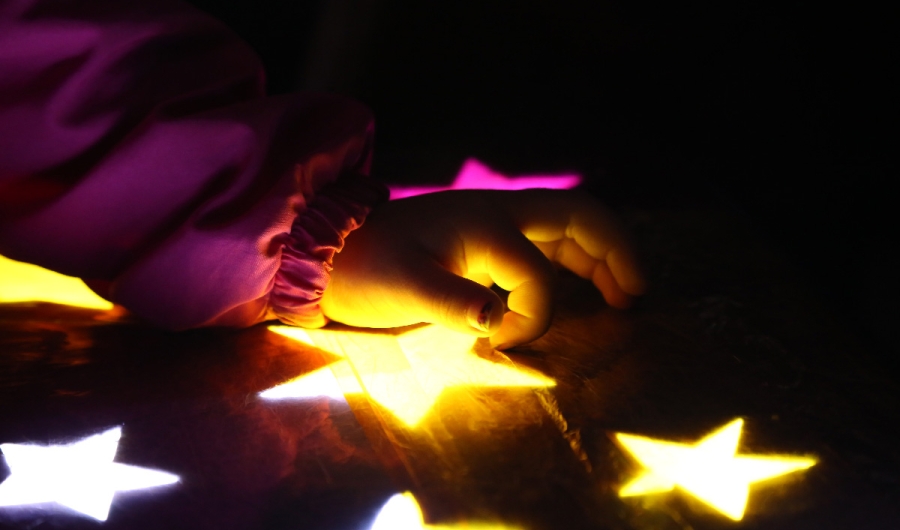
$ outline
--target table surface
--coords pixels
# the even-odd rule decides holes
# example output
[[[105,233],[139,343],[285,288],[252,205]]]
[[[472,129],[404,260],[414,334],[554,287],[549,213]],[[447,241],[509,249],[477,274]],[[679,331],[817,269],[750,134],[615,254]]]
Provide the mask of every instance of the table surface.
[[[550,377],[555,386],[496,387],[501,383],[437,387],[444,376],[466,378],[474,372],[449,362],[426,363],[430,351],[418,351],[428,372],[407,389],[396,377],[380,390],[422,406],[428,412],[418,422],[404,422],[380,395],[350,392],[354,380],[367,389],[377,386],[372,373],[403,374],[403,353],[369,358],[369,367],[351,352],[295,341],[259,326],[243,330],[158,331],[115,310],[108,312],[39,303],[0,304],[0,444],[63,444],[120,426],[122,432],[114,462],[172,472],[181,480],[169,486],[116,493],[104,523],[52,504],[0,508],[0,528],[367,529],[389,496],[412,491],[429,524],[474,529],[480,521],[527,529],[900,528],[900,450],[895,438],[900,410],[892,376],[858,345],[790,267],[738,216],[717,209],[635,210],[625,212],[645,255],[654,288],[634,310],[611,310],[585,281],[561,274],[554,324],[548,334],[532,344],[501,354],[479,343],[466,355],[521,373]],[[745,420],[739,453],[811,455],[818,461],[812,468],[752,485],[744,519],[735,523],[678,487],[672,492],[621,498],[618,491],[643,469],[614,439],[618,431],[690,444],[737,417]],[[259,392],[310,373],[330,374],[347,395],[267,400]],[[369,354],[364,338],[344,334],[346,346]],[[382,343],[422,329],[372,335]],[[0,458],[0,483],[14,475]],[[338,373],[350,366],[350,383]]]

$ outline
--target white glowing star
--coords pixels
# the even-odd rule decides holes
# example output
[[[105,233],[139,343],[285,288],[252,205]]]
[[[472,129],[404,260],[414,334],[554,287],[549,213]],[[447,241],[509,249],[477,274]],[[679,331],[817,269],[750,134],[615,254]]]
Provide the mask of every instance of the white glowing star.
[[[520,528],[501,524],[491,523],[465,522],[458,524],[431,525],[425,523],[421,510],[414,496],[409,491],[402,494],[395,494],[383,506],[369,530],[449,530],[453,529],[466,530],[517,530]]]
[[[734,520],[742,520],[746,508],[750,484],[811,467],[816,461],[810,458],[768,455],[740,455],[736,454],[744,420],[736,419],[693,444],[684,444],[619,433],[615,435],[617,440],[646,470],[620,490],[620,496],[627,497],[669,491],[678,486],[700,500]]]
[[[421,510],[413,495],[409,491],[402,494],[396,494],[389,498],[378,514],[369,530],[422,530],[426,528]]]
[[[106,521],[115,492],[135,490],[177,483],[180,477],[170,473],[113,462],[121,432],[117,427],[69,444],[44,446],[17,444],[0,444],[0,449],[12,474],[0,486],[0,507],[4,507],[48,503],[56,503],[101,521]]]
[[[473,350],[476,338],[438,326],[426,326],[398,335],[357,331],[321,330],[307,330],[286,326],[271,326],[270,330],[298,341],[321,348],[345,359],[260,393],[260,397],[267,399],[306,398],[316,396],[340,397],[352,394],[364,394],[390,411],[395,416],[409,426],[416,426],[434,405],[445,389],[453,387],[516,387],[535,388],[555,386],[554,380],[535,372],[529,372],[517,367],[480,358]]]
[[[35,265],[16,261],[0,256],[0,303],[31,302],[48,302],[94,309],[108,310],[113,308],[113,304],[97,295],[79,279],[54,272]]]

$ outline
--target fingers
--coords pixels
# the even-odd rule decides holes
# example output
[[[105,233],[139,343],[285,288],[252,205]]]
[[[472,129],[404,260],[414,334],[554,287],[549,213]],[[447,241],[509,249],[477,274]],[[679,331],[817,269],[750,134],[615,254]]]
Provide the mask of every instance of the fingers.
[[[638,295],[645,293],[646,283],[633,246],[615,216],[598,202],[586,195],[569,191],[529,190],[493,197],[513,218],[526,237],[542,248],[547,256],[579,275],[592,280],[610,304],[621,307],[624,302],[623,296]],[[600,262],[605,263],[605,268],[598,268]]]
[[[586,253],[574,240],[568,239],[556,240],[558,241],[544,242],[536,241],[534,243],[548,259],[563,266],[581,277],[589,280],[592,279],[593,274],[598,261]]]
[[[602,261],[597,263],[590,279],[603,295],[606,302],[611,306],[621,309],[625,309],[631,306],[633,302],[633,297],[623,290],[613,275],[607,263]]]
[[[498,332],[489,339],[491,344],[495,349],[504,350],[537,339],[549,330],[552,314],[552,304],[551,299],[552,283],[544,280],[533,280],[520,284],[517,288],[510,292],[507,302],[509,310],[503,317],[502,326]]]
[[[476,237],[471,238],[465,242],[466,269],[473,275],[486,273],[494,283],[510,293],[507,302],[508,311],[503,317],[502,325],[497,333],[491,337],[490,343],[499,350],[534,340],[546,332],[550,324],[552,313],[552,292],[555,281],[555,272],[550,263],[537,247],[513,226],[507,223],[497,223]]]
[[[606,261],[597,260],[588,254],[572,239],[564,239],[559,241],[547,242],[534,242],[547,258],[565,267],[579,276],[593,282],[603,295],[606,302],[611,306],[622,309],[630,307],[634,301],[634,296],[623,289],[613,275]]]
[[[556,275],[552,265],[534,245],[509,222],[472,223],[462,239],[461,253],[438,257],[424,253],[404,258],[403,272],[396,276],[405,279],[395,284],[395,296],[404,302],[398,305],[412,318],[440,324],[465,333],[490,337],[491,344],[500,350],[533,340],[544,334],[550,325],[552,313],[552,290]],[[506,314],[500,296],[484,286],[493,283],[509,292]]]
[[[619,288],[630,295],[642,295],[646,290],[646,282],[635,249],[617,220],[600,212],[594,212],[594,215],[575,215],[571,221],[569,230],[574,240],[587,254],[596,259],[604,262]],[[601,231],[596,228],[598,222],[610,222],[610,229]],[[595,285],[603,291],[604,295],[613,294],[603,290],[603,286],[594,281]],[[597,219],[604,217],[603,221]]]
[[[422,255],[420,259],[410,262],[411,270],[403,276],[407,278],[395,293],[403,302],[398,308],[416,322],[425,321],[442,325],[461,332],[481,336],[487,336],[497,333],[503,321],[504,306],[498,295],[483,285],[454,274],[426,255]]]
[[[462,332],[491,337],[491,343],[500,350],[536,339],[548,329],[551,319],[553,286],[556,278],[551,259],[593,282],[611,306],[628,307],[634,295],[643,293],[645,286],[633,248],[613,215],[587,195],[563,191],[529,190],[514,192],[450,192],[389,203],[371,215],[364,226],[355,231],[345,249],[335,257],[331,280],[320,303],[325,316],[348,324],[369,327],[391,327],[423,322],[437,323]],[[486,287],[493,283],[509,292],[507,313],[498,295]]]

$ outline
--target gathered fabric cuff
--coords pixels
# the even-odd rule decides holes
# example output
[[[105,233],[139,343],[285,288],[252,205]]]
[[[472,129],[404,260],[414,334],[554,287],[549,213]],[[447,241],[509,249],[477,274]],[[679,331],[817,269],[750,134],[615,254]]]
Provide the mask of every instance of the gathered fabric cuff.
[[[283,246],[281,263],[274,279],[274,283],[269,299],[269,307],[276,317],[286,324],[310,328],[321,327],[328,321],[320,309],[320,301],[330,278],[334,254],[343,248],[344,240],[350,232],[360,227],[371,210],[377,205],[388,200],[389,192],[384,185],[366,176],[355,174],[348,174],[319,191],[309,205],[295,220]]]

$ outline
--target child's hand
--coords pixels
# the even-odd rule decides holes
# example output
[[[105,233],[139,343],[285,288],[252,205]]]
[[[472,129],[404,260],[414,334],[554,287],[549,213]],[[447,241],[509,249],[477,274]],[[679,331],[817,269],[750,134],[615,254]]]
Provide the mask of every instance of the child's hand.
[[[531,341],[545,333],[550,324],[555,273],[551,260],[592,281],[610,305],[621,308],[629,307],[633,296],[642,294],[646,288],[634,251],[614,216],[591,197],[576,192],[545,190],[505,191],[444,191],[390,202],[373,211],[363,226],[350,235],[342,252],[334,257],[332,277],[320,304],[326,317],[351,325],[365,327],[393,327],[422,322],[438,323],[457,330],[481,336],[491,336],[491,344],[500,349]],[[499,296],[488,288],[493,283],[510,292],[506,314]]]

